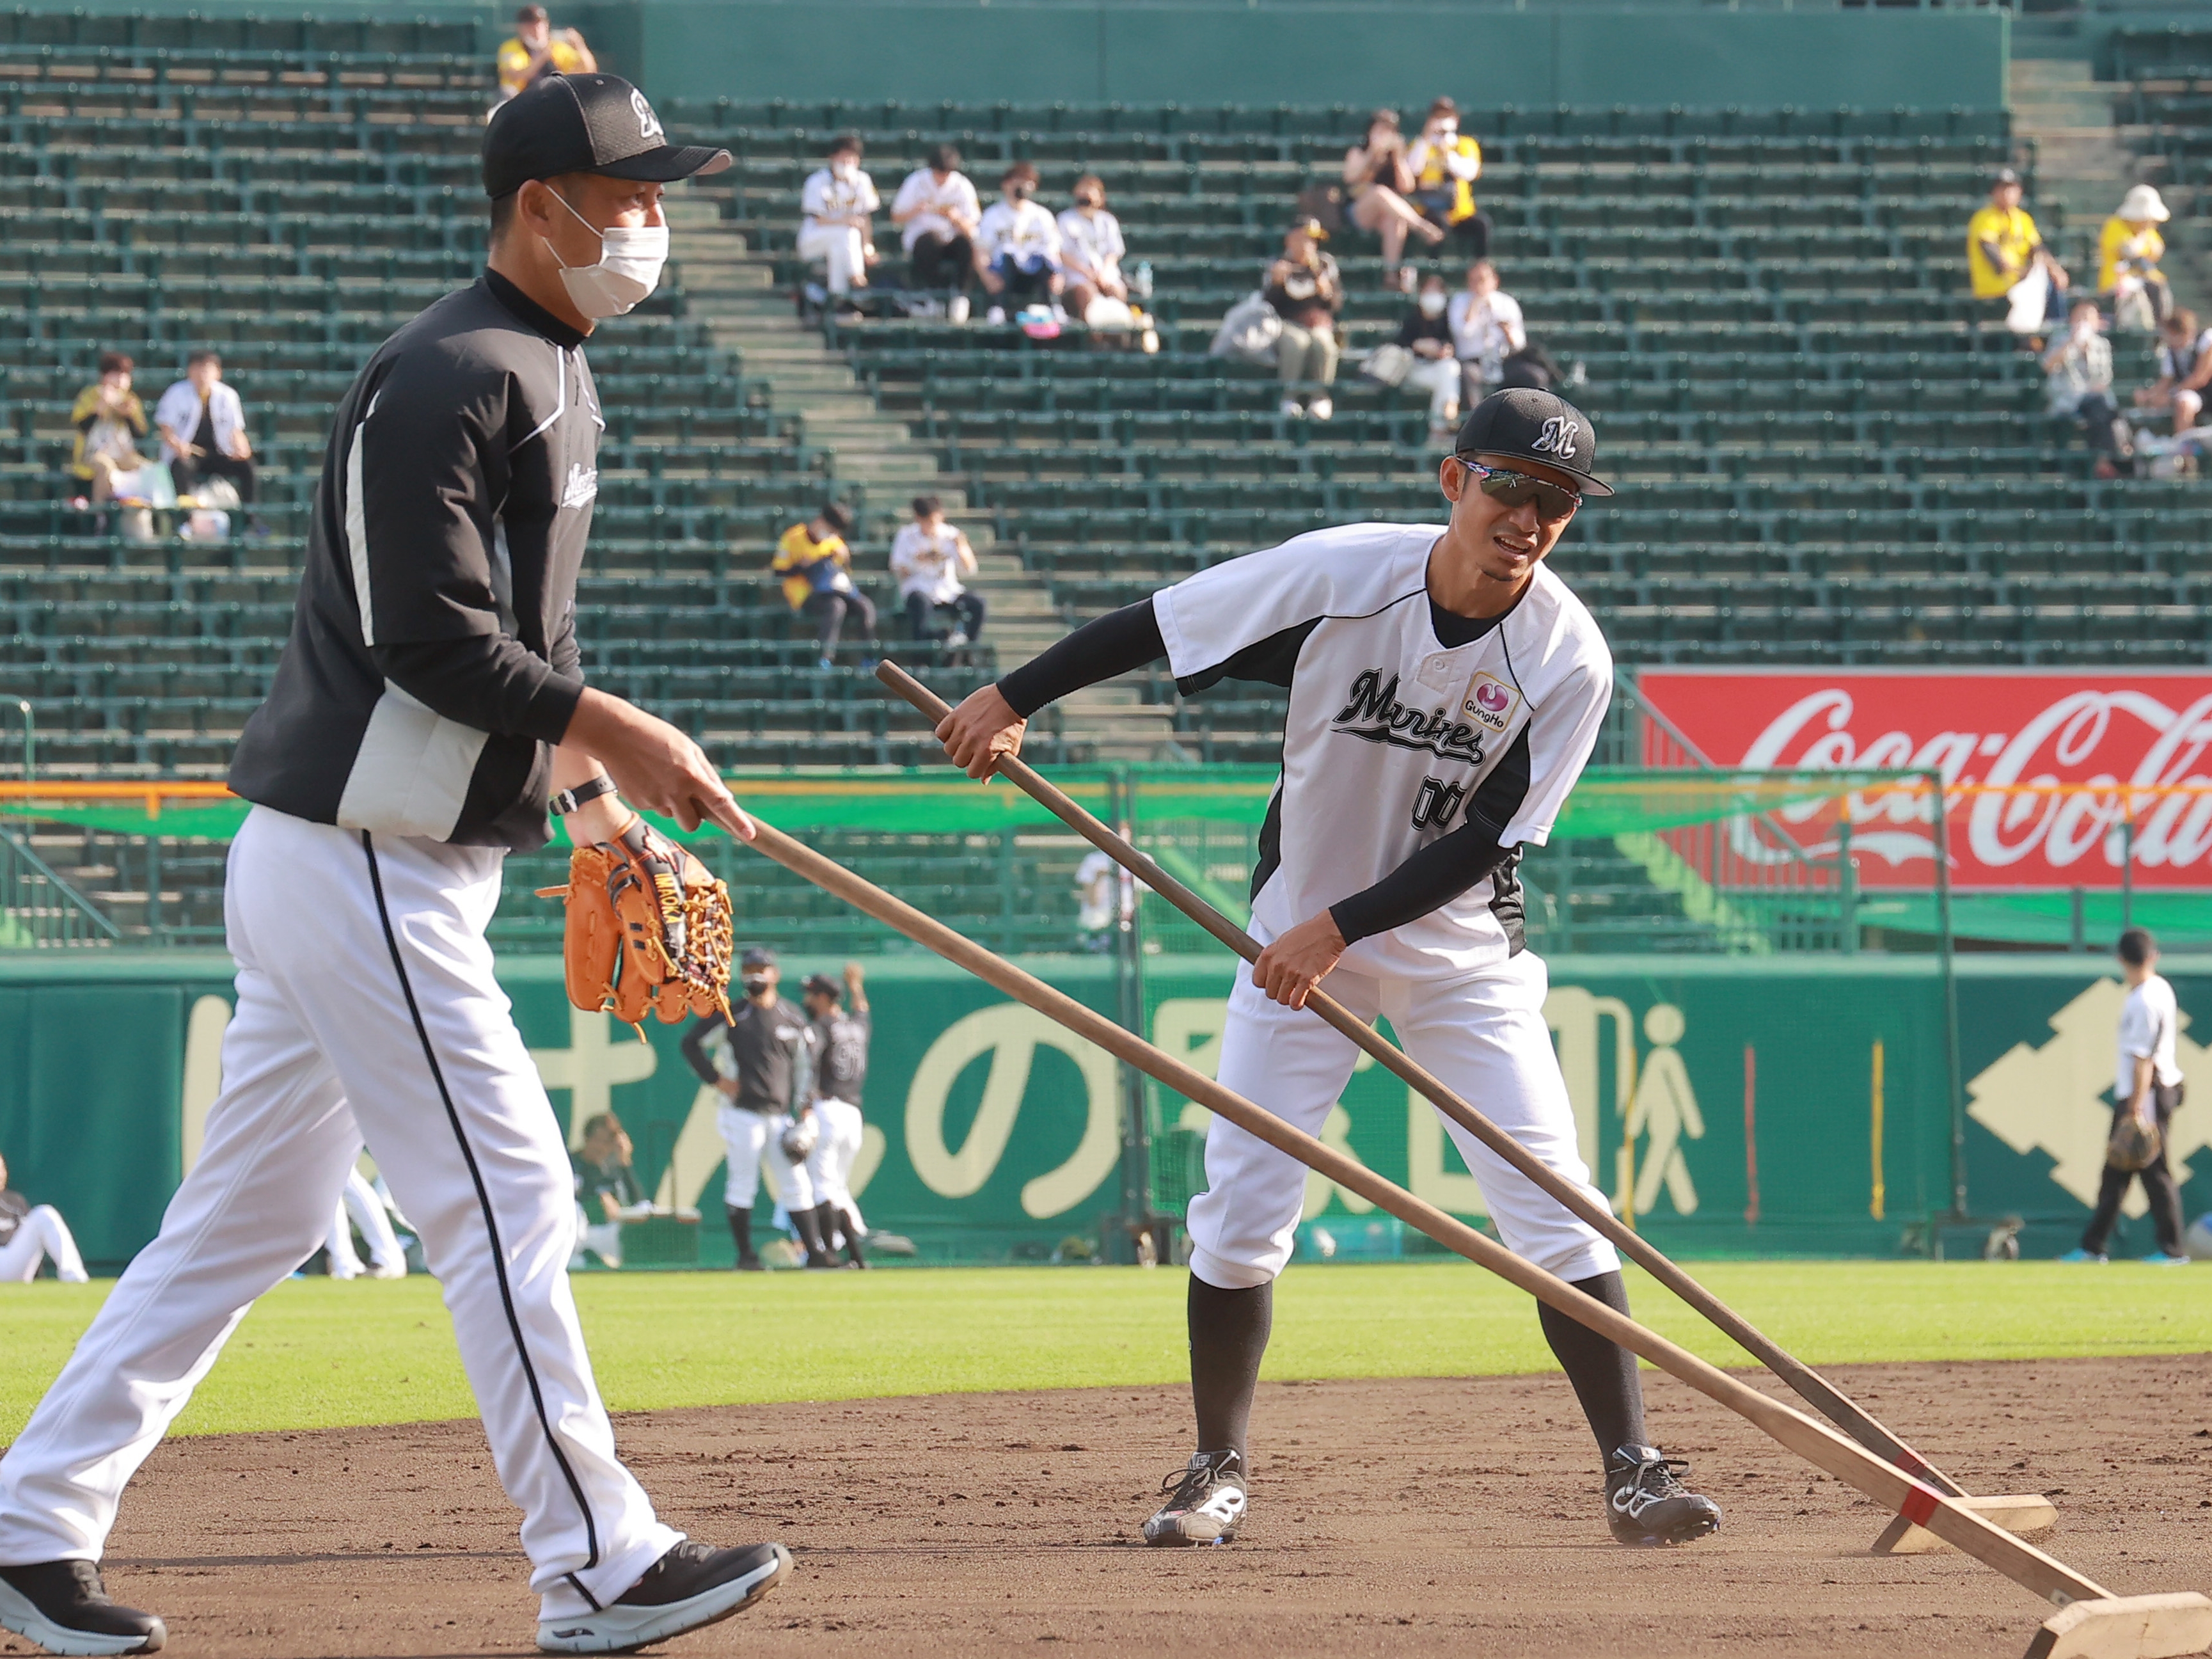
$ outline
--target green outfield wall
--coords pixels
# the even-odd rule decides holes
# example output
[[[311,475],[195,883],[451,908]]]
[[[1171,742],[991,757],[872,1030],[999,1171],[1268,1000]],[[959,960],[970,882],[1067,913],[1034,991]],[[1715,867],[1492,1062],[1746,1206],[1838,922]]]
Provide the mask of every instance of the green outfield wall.
[[[1994,957],[1962,962],[1956,983],[1960,1110],[1954,1115],[1944,987],[1933,958],[1561,958],[1547,1006],[1587,1156],[1600,1182],[1662,1247],[1687,1254],[1880,1255],[1978,1248],[1990,1219],[2022,1217],[2027,1253],[2049,1255],[2073,1242],[2100,1168],[2119,985],[2088,958]],[[1124,1206],[1131,1091],[1111,1063],[1043,1019],[932,958],[887,957],[870,967],[877,1040],[866,1103],[869,1136],[856,1183],[870,1224],[908,1234],[936,1261],[1039,1259],[1072,1237],[1099,1242]],[[220,1040],[231,1008],[228,963],[218,955],[86,953],[0,957],[0,1141],[15,1188],[64,1210],[92,1261],[113,1271],[148,1239],[198,1145],[220,1082]],[[567,1125],[611,1106],[632,1128],[643,1185],[671,1206],[702,1208],[702,1261],[728,1261],[713,1103],[682,1063],[676,1028],[648,1026],[649,1043],[566,1004],[554,960],[516,959],[502,973],[521,1027]],[[1356,1072],[1324,1135],[1450,1212],[1480,1217],[1482,1199],[1430,1111],[1371,1065]],[[1036,958],[1033,969],[1102,1011],[1137,1005],[1153,1041],[1210,1069],[1230,978],[1225,958],[1147,958],[1139,1004],[1127,1004],[1113,958]],[[1144,1100],[1151,1200],[1165,1214],[1202,1182],[1203,1111],[1154,1091]],[[1420,1246],[1317,1179],[1310,1190],[1301,1254],[1392,1255]],[[2172,1136],[2191,1215],[2212,1205],[2212,1105],[2184,1109]],[[2212,959],[2170,963],[2185,1013],[2212,1008]],[[2212,1060],[2184,1030],[2183,1066],[2212,1079]],[[1974,1222],[1942,1229],[1960,1176]],[[2127,1243],[2148,1249],[2148,1224],[2136,1218]],[[792,960],[787,975],[838,964]]]
[[[1838,106],[2003,108],[2010,23],[2007,10],[1832,6],[1741,10],[1654,0],[1644,3],[1425,4],[1409,0],[592,0],[554,9],[556,24],[582,27],[608,67],[636,80],[656,97],[1042,103],[1418,104],[1444,91],[1468,103],[1540,107],[1560,104],[1824,109]],[[512,4],[324,0],[318,18],[412,17],[475,22],[486,51],[511,32]],[[96,0],[91,15],[295,15],[266,0]]]

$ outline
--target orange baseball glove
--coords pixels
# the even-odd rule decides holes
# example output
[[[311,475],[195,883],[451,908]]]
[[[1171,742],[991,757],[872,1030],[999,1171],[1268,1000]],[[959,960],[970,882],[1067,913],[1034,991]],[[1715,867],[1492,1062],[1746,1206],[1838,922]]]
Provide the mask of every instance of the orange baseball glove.
[[[639,1030],[648,1010],[670,1024],[689,1014],[729,1013],[726,994],[733,947],[732,914],[726,888],[685,851],[652,830],[642,818],[634,818],[615,841],[575,848],[567,885],[538,890],[538,896],[565,900],[564,960],[567,990],[574,1006],[589,1011],[607,1011]]]

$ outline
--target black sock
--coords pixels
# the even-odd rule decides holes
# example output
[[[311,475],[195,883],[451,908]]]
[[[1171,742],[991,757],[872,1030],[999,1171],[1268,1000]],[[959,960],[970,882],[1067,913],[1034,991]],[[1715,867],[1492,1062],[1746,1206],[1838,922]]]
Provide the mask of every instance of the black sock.
[[[820,1267],[828,1265],[830,1258],[823,1240],[820,1213],[818,1208],[810,1207],[791,1212],[791,1219],[806,1251],[807,1266]]]
[[[754,1259],[754,1252],[751,1237],[752,1209],[726,1205],[726,1212],[738,1259],[741,1262]]]
[[[1641,1388],[1635,1358],[1631,1352],[1547,1305],[1539,1304],[1540,1323],[1548,1343],[1572,1385],[1605,1458],[1624,1444],[1646,1444]],[[1574,1287],[1624,1315],[1629,1311],[1623,1276],[1617,1270],[1576,1282]]]
[[[840,1247],[840,1229],[836,1211],[827,1200],[822,1200],[813,1207],[812,1213],[815,1226],[822,1241],[825,1253],[833,1257]]]
[[[1198,1449],[1204,1451],[1235,1450],[1248,1467],[1247,1443],[1249,1419],[1261,1364],[1272,1328],[1272,1282],[1244,1289],[1223,1289],[1206,1283],[1193,1273],[1188,1282],[1188,1313],[1193,1399],[1197,1420]]]

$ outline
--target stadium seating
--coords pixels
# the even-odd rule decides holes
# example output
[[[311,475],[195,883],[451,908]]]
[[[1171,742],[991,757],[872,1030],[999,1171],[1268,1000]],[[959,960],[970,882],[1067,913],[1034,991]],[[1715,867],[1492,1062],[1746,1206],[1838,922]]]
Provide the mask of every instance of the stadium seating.
[[[2002,114],[1983,111],[1546,108],[1471,111],[1507,285],[1577,382],[1624,497],[1583,514],[1561,567],[1601,615],[1623,662],[2202,662],[2212,645],[2183,483],[2093,482],[2083,453],[2043,421],[2033,365],[1960,288],[1958,238],[1988,169],[2014,155]],[[0,607],[11,623],[0,689],[33,702],[42,772],[76,776],[216,775],[280,649],[330,408],[377,341],[477,266],[482,236],[474,155],[489,87],[471,30],[441,24],[93,17],[15,11],[0,28]],[[1414,402],[1345,377],[1332,424],[1282,419],[1267,377],[1205,355],[1218,316],[1253,286],[1300,189],[1329,177],[1362,112],[1337,109],[726,103],[662,108],[674,134],[728,144],[738,164],[705,187],[788,283],[798,185],[833,130],[860,130],[885,194],[930,143],[957,142],[986,185],[1007,159],[1034,159],[1054,198],[1079,168],[1097,169],[1157,286],[1158,356],[1093,349],[1080,326],[1040,343],[1013,330],[901,319],[836,323],[830,337],[884,408],[906,422],[1072,623],[1211,562],[1322,522],[1433,514],[1426,423]],[[762,573],[775,534],[829,494],[891,510],[841,477],[738,353],[714,345],[674,285],[592,343],[609,419],[583,631],[590,674],[686,723],[725,765],[920,763],[927,745],[848,651],[823,673]],[[131,352],[148,403],[198,344],[222,349],[263,464],[264,538],[132,543],[100,530],[62,484],[69,404],[103,349]],[[1010,945],[1068,938],[1073,849],[989,837],[959,849],[855,841],[852,848]],[[1535,926],[1713,942],[1609,842],[1533,859]],[[81,836],[76,867],[141,924],[206,937],[211,855],[173,848],[159,876],[129,866],[145,848]],[[1181,752],[1199,762],[1269,758],[1280,705],[1237,687],[1184,703],[1155,675]],[[1382,291],[1371,242],[1336,241],[1354,297],[1345,320],[1355,350],[1392,331],[1403,301]],[[761,888],[763,932],[811,940],[854,925],[781,880]],[[995,670],[988,651],[932,677],[951,691]],[[1047,762],[1084,757],[1049,720],[1031,741]],[[864,574],[882,598],[882,525],[868,520]],[[511,904],[517,939],[546,922]]]

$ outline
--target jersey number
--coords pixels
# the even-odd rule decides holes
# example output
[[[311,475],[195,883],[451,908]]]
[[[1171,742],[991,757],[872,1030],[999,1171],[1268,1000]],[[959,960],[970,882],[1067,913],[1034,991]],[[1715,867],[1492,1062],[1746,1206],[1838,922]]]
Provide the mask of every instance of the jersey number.
[[[1412,823],[1418,831],[1449,823],[1457,811],[1466,794],[1465,783],[1449,783],[1433,775],[1424,779],[1413,809]]]

